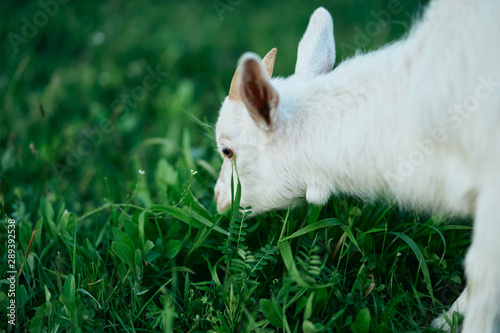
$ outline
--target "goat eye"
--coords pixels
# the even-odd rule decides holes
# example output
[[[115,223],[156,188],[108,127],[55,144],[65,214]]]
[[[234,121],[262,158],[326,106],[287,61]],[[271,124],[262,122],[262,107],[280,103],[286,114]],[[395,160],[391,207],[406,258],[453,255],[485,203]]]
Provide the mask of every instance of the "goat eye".
[[[233,151],[231,149],[227,148],[224,148],[223,147],[222,152],[226,157],[231,158],[233,157]]]

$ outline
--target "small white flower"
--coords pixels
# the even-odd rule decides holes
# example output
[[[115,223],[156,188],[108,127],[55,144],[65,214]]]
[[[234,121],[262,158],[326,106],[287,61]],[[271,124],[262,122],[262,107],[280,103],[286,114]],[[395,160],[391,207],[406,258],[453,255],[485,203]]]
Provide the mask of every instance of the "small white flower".
[[[191,175],[196,175],[197,173],[197,171],[193,170],[189,170],[191,171]]]
[[[399,251],[397,254],[398,257],[402,255],[401,254]]]
[[[141,170],[137,171],[140,173],[138,174],[144,175],[145,173],[145,171]]]

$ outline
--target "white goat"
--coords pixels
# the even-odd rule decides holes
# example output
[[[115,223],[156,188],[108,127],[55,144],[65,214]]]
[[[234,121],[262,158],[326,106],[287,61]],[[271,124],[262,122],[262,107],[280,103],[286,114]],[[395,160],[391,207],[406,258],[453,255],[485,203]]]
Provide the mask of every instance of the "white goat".
[[[500,0],[436,0],[431,3],[424,16],[405,39],[377,51],[359,55],[342,63],[331,71],[335,59],[332,18],[323,7],[316,10],[299,45],[295,74],[288,78],[271,78],[276,49],[271,50],[262,61],[254,53],[246,53],[241,58],[227,97],[222,106],[216,128],[217,143],[224,160],[220,176],[215,189],[218,211],[224,210],[230,203],[233,154],[237,157],[238,170],[242,188],[241,206],[251,206],[254,213],[288,207],[291,199],[303,197],[312,204],[324,204],[332,194],[342,192],[372,198],[378,195],[397,198],[406,207],[422,207],[435,211],[474,216],[475,222],[472,244],[465,261],[468,291],[460,297],[460,301],[467,299],[463,331],[470,333],[500,332],[500,221],[500,62]]]

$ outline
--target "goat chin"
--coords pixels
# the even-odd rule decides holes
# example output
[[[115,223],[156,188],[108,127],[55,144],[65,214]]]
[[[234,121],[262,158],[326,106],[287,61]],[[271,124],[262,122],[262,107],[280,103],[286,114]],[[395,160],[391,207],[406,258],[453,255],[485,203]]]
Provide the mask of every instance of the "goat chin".
[[[306,31],[299,44],[295,74],[287,78],[271,78],[277,49],[271,50],[262,60],[256,54],[246,53],[240,59],[229,93],[221,108],[216,128],[217,144],[224,161],[215,191],[219,209],[225,208],[230,200],[231,175],[236,165],[242,188],[242,204],[252,207],[255,213],[287,207],[293,198],[304,198],[315,205],[325,203],[331,195],[341,192],[372,198],[381,195],[394,198],[407,207],[474,217],[473,240],[465,261],[468,294],[460,297],[451,310],[465,310],[464,332],[500,332],[500,262],[489,261],[486,253],[500,253],[500,206],[499,202],[500,192],[500,88],[500,2],[496,0],[438,0],[431,2],[422,19],[416,23],[406,38],[373,52],[358,55],[341,63],[332,71],[335,60],[335,48],[332,19],[328,11],[320,7],[313,13]]]

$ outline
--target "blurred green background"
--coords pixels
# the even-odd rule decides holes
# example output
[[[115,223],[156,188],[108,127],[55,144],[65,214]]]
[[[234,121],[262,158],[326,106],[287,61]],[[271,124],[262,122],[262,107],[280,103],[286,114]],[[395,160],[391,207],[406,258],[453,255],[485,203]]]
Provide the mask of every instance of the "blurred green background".
[[[221,162],[215,153],[209,128],[198,121],[214,124],[220,104],[225,96],[239,56],[249,50],[263,55],[274,46],[278,48],[274,75],[288,76],[293,73],[297,46],[312,12],[319,6],[327,7],[334,19],[337,54],[337,62],[353,55],[356,49],[374,49],[407,33],[411,21],[421,13],[424,3],[413,0],[369,1],[349,0],[327,1],[254,1],[246,0],[194,1],[90,1],[42,0],[38,1],[2,1],[0,28],[1,39],[0,86],[1,102],[0,159],[1,203],[2,212],[27,218],[37,211],[42,197],[65,204],[70,211],[81,214],[107,201],[124,202],[135,192],[135,202],[145,206],[166,200],[165,188],[159,188],[152,179],[164,176],[166,183],[176,184],[174,171],[189,174],[190,169],[204,170],[197,180],[196,196],[215,212],[212,189]]]

